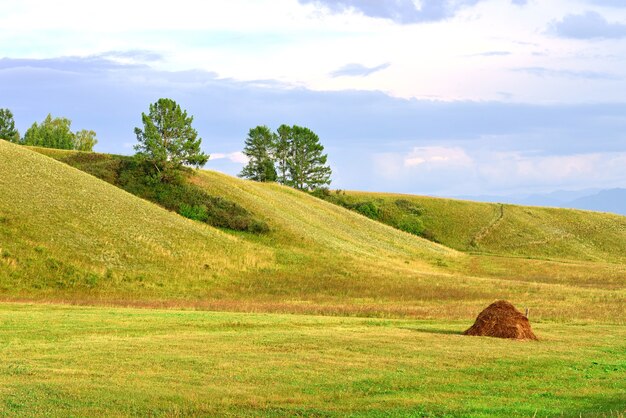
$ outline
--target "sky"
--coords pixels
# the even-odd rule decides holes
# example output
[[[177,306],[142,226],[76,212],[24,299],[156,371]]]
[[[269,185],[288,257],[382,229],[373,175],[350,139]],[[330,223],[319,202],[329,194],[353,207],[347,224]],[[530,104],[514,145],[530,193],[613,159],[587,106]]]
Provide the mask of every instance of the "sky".
[[[332,188],[440,195],[501,195],[626,186],[626,0],[210,0],[84,2],[80,1],[0,0],[0,108],[11,108],[22,135],[34,121],[42,121],[48,113],[72,119],[74,129],[94,129],[98,135],[97,151],[130,154],[137,139],[133,132],[150,104],[162,97],[172,98],[191,114],[210,160],[206,167],[236,175],[246,162],[241,152],[248,129],[261,124],[275,129],[282,123],[308,126],[320,136],[333,170]]]

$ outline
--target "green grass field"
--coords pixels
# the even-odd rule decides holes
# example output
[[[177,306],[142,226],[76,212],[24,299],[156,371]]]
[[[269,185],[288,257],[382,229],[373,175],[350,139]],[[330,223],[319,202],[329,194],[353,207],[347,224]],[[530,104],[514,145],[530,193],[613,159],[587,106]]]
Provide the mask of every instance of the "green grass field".
[[[4,361],[0,368],[0,416],[162,415],[305,416],[503,416],[623,416],[626,411],[626,218],[593,212],[504,206],[400,195],[420,207],[419,218],[440,244],[401,231],[316,197],[274,184],[261,184],[201,170],[190,180],[208,194],[235,203],[269,226],[269,232],[259,234],[220,229],[185,218],[54,159],[65,159],[69,152],[34,150],[0,141],[0,301],[0,347]],[[497,299],[507,299],[520,308],[528,307],[539,342],[518,342],[460,336],[483,308]],[[347,199],[369,199],[397,211],[399,195],[346,192]]]
[[[349,318],[291,315],[226,313],[0,304],[0,352],[3,360],[0,370],[0,413],[5,415],[88,416],[350,416],[580,416],[623,417],[626,409],[626,327],[605,325],[586,326],[548,323],[535,323],[540,342],[521,342],[458,335],[472,322]]]

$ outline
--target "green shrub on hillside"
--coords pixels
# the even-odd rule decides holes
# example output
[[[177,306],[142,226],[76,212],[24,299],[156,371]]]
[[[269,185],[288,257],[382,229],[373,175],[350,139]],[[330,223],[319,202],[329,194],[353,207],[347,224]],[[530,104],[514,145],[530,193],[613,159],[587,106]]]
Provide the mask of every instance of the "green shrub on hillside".
[[[192,206],[185,203],[181,203],[179,211],[179,214],[190,219],[205,222],[208,218],[207,210],[205,206],[197,205]]]
[[[371,201],[363,202],[354,205],[354,210],[371,219],[378,220],[379,218],[379,210],[377,206]]]
[[[424,231],[424,225],[422,221],[418,218],[414,216],[406,216],[399,219],[395,225],[396,228],[409,233],[421,236]]]

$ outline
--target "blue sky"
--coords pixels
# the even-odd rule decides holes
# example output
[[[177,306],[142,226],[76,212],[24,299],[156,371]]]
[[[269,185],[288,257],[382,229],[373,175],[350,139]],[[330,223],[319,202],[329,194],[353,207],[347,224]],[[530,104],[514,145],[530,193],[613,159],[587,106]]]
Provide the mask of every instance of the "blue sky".
[[[563,189],[626,187],[626,2],[614,0],[388,0],[279,0],[177,1],[174,6],[164,1],[103,2],[5,0],[0,18],[0,107],[10,107],[22,134],[33,121],[40,121],[49,113],[70,118],[75,129],[95,129],[99,140],[97,151],[132,154],[133,133],[149,103],[171,96],[193,115],[205,150],[213,156],[206,167],[236,175],[245,161],[240,152],[248,129],[257,125],[304,124],[318,133],[330,156],[335,188],[447,195],[532,193]]]

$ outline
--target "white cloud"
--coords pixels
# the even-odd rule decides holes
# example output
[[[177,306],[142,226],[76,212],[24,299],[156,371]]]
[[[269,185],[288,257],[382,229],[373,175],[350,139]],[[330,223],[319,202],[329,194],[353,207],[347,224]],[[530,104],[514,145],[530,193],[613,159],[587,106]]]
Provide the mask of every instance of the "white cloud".
[[[592,153],[568,155],[546,156],[525,155],[520,153],[492,153],[477,167],[482,177],[492,187],[508,188],[523,187],[573,187],[577,188],[592,187],[608,187],[626,184],[626,153]]]
[[[404,167],[410,167],[422,165],[428,165],[433,168],[468,167],[474,163],[462,148],[456,147],[415,147],[404,159]]]
[[[225,159],[235,163],[242,164],[247,164],[249,160],[240,150],[236,152],[228,153],[214,153],[210,154],[210,160],[214,160]]]
[[[448,195],[459,195],[507,192],[518,190],[530,191],[534,190],[543,191],[564,188],[570,189],[623,187],[626,183],[626,152],[614,153],[590,153],[566,155],[541,155],[517,152],[496,152],[487,150],[471,152],[459,147],[419,147],[405,153],[382,153],[374,156],[374,168],[378,176],[395,184],[400,189],[414,190],[418,192]]]
[[[123,56],[128,49],[164,57],[158,61],[146,55],[142,58],[154,68],[179,70],[200,69],[214,71],[221,77],[242,80],[274,80],[318,90],[373,90],[389,92],[400,97],[541,102],[621,101],[626,87],[626,43],[593,45],[549,36],[545,31],[550,23],[568,13],[581,14],[590,6],[565,0],[530,2],[523,7],[514,6],[510,1],[448,1],[447,4],[466,4],[449,19],[427,24],[403,25],[354,13],[327,13],[294,0],[180,0],[175,7],[163,0],[112,1],[105,3],[64,0],[53,2],[38,0],[4,0],[0,17],[0,57],[48,58],[69,55],[90,56],[118,50],[118,59],[141,60],[140,56]],[[345,63],[368,63],[367,68],[378,63],[390,63],[389,68],[363,77],[332,77]],[[554,68],[551,79],[509,70],[513,68]],[[615,79],[573,79],[572,74],[587,74],[591,67],[596,74],[615,73]],[[612,10],[614,21],[626,21],[626,8]],[[379,8],[378,2],[357,2]],[[492,50],[488,60],[482,54]]]

